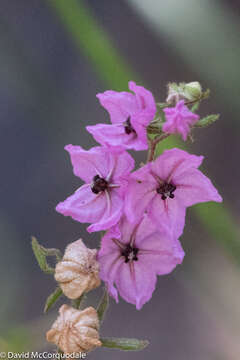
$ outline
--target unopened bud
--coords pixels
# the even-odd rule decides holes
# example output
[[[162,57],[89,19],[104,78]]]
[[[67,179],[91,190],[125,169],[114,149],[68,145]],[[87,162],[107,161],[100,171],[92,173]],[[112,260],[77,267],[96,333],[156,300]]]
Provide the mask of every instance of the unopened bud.
[[[99,339],[99,321],[98,316],[96,311],[93,307],[89,307],[81,311],[73,308],[67,305],[62,305],[59,311],[59,315],[57,319],[53,324],[51,329],[46,334],[47,341],[55,344],[66,354],[78,353],[83,352],[88,352],[102,345],[101,341]]]
[[[202,88],[200,83],[195,81],[196,82],[192,82],[185,84],[184,91],[184,95],[189,101],[193,101],[198,99],[201,98],[202,92]]]
[[[171,104],[176,103],[181,100],[189,101],[191,102],[202,98],[202,88],[200,83],[196,81],[195,82],[185,83],[178,83],[180,84],[174,83],[169,83],[168,86],[168,95],[166,101]]]
[[[97,249],[90,249],[86,247],[81,239],[74,242],[67,246],[65,253],[62,260],[56,265],[55,274],[55,278],[58,282],[63,292],[68,298],[72,299],[76,299],[80,297],[84,292],[87,292],[99,286],[101,282],[99,275],[99,265],[96,259]]]

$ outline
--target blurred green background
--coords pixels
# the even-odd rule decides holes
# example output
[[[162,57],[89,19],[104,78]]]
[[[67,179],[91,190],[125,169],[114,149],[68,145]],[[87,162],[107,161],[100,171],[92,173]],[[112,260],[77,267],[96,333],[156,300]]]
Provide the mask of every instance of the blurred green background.
[[[150,0],[85,0],[2,0],[0,7],[0,65],[1,143],[2,151],[1,174],[2,178],[0,232],[1,236],[0,269],[1,298],[0,315],[0,351],[20,351],[53,349],[46,343],[44,335],[57,315],[55,309],[46,316],[42,315],[45,299],[54,288],[54,281],[39,270],[30,248],[30,236],[35,235],[44,246],[64,249],[67,244],[82,237],[90,247],[95,247],[99,236],[87,234],[84,226],[56,213],[55,206],[79,186],[79,179],[73,176],[70,162],[63,148],[67,143],[78,144],[88,149],[95,143],[85,129],[86,125],[107,121],[107,116],[94,95],[107,89],[126,90],[128,80],[134,80],[150,89],[158,101],[164,101],[166,94],[166,84],[170,81],[200,81],[204,87],[212,90],[210,99],[201,106],[200,114],[221,113],[221,119],[210,128],[196,131],[195,142],[187,146],[189,151],[205,156],[204,171],[210,176],[224,198],[224,206],[206,204],[188,210],[187,222],[182,240],[186,255],[183,265],[177,268],[173,274],[159,278],[157,288],[151,301],[139,312],[132,306],[122,301],[117,305],[113,301],[102,330],[103,336],[117,336],[147,338],[152,342],[147,349],[139,353],[125,353],[101,349],[87,355],[92,359],[144,359],[148,357],[167,360],[239,360],[240,352],[240,253],[239,220],[240,201],[238,192],[239,178],[239,157],[240,29],[240,3],[232,0],[170,0],[166,1]],[[145,153],[137,153],[136,161],[141,161]],[[175,146],[175,139],[165,145]],[[93,304],[96,300],[94,293],[90,299]]]

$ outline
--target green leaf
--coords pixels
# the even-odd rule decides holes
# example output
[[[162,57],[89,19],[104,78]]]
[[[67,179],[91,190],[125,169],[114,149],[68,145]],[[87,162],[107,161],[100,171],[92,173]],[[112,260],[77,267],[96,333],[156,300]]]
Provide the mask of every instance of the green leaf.
[[[200,101],[197,102],[192,106],[191,111],[195,113],[198,109],[200,105]]]
[[[218,120],[220,115],[218,114],[212,114],[210,115],[205,117],[198,121],[195,125],[197,127],[204,127],[208,126],[212,124],[217,120]]]
[[[107,289],[105,288],[103,295],[98,305],[97,310],[98,316],[100,321],[103,321],[105,315],[109,305],[109,297]]]
[[[47,262],[46,257],[46,253],[44,248],[40,245],[35,237],[32,237],[32,249],[39,265],[42,271],[48,274],[54,274],[55,271],[54,268],[50,267]]]
[[[60,287],[57,287],[54,292],[49,295],[46,301],[44,309],[44,313],[46,313],[56,302],[61,296],[63,293]]]
[[[102,338],[99,340],[103,343],[102,344],[103,347],[112,348],[118,349],[126,351],[138,351],[142,350],[146,347],[148,346],[149,342],[146,340],[131,339],[125,338]]]

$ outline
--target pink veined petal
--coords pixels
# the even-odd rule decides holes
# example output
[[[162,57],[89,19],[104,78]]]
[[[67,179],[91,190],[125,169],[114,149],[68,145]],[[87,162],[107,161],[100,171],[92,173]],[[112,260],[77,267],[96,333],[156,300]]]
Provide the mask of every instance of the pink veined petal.
[[[112,124],[114,125],[106,124],[99,124],[92,126],[87,126],[86,128],[88,132],[92,134],[92,135],[96,141],[103,145],[118,146],[126,149],[143,150],[147,149],[148,145],[147,144],[147,139],[146,128],[138,127],[137,134],[133,133],[127,134],[122,124]]]
[[[124,126],[121,124],[112,124],[114,125],[106,124],[96,124],[98,125],[91,126],[87,126],[86,128],[88,132],[92,134],[92,135],[96,141],[103,145],[120,146],[128,148],[127,147],[132,144],[131,143],[134,139],[134,134],[129,134],[129,135],[125,133]]]
[[[107,284],[110,295],[114,298],[117,303],[118,301],[118,292],[115,287],[114,285],[115,281],[119,268],[124,260],[121,258],[117,252],[113,253],[115,254],[108,254],[101,256],[100,255],[98,259],[100,266],[100,278]]]
[[[143,87],[141,86],[136,85],[136,83],[132,81],[130,81],[128,85],[129,85],[129,89],[135,93],[136,94],[136,98],[139,110],[146,110],[150,113],[151,113],[152,118],[154,117],[156,110],[156,106],[154,98],[151,92]]]
[[[137,223],[137,228],[135,224],[131,226],[134,230],[134,226],[136,230],[135,239],[135,244],[137,248],[142,248],[147,238],[148,239],[150,235],[151,236],[156,233],[161,234],[163,231],[165,234],[165,228],[166,227],[162,226],[161,221],[157,226],[156,223],[152,221],[150,217],[145,213],[139,223]],[[172,242],[172,237],[169,236],[170,242]],[[128,221],[125,222],[128,224]],[[121,230],[123,227],[122,225]]]
[[[119,267],[123,261],[123,258],[120,258],[120,253],[119,248],[113,240],[112,242],[112,238],[115,238],[115,231],[116,230],[112,231],[111,230],[106,233],[102,239],[101,244],[101,248],[98,252],[97,259],[100,265],[100,278],[107,283],[109,292],[112,297],[118,302],[118,293],[114,285],[115,280],[117,271]]]
[[[131,222],[130,223],[126,217],[127,216],[122,216],[122,217],[119,222],[118,225],[120,232],[121,243],[126,244],[127,244],[130,242],[132,235],[134,235],[135,234],[138,227],[139,227],[139,223]]]
[[[149,204],[155,195],[156,191],[155,183],[151,182],[145,182],[145,181],[140,183],[134,179],[131,179],[129,182],[127,191],[125,197],[125,213],[127,217],[130,222],[136,222],[140,220],[144,213],[147,209]]]
[[[178,176],[182,173],[186,171],[191,168],[196,168],[200,166],[203,160],[203,156],[197,156],[189,154],[186,151],[175,148],[170,150],[165,150],[163,154],[158,157],[152,164],[151,162],[151,167],[152,171],[156,174],[163,180],[171,180]]]
[[[64,147],[69,152],[71,159],[74,174],[84,180],[85,182],[90,183],[95,175],[99,175],[101,177],[106,177],[109,170],[109,152],[106,148],[102,147],[94,147],[88,151],[84,150],[79,146],[74,146],[70,144]]]
[[[137,309],[140,310],[145,303],[151,299],[154,290],[156,285],[156,274],[152,270],[148,268],[147,264],[141,263],[138,261],[130,263],[122,263],[118,270],[116,281],[117,288],[121,297],[130,303],[135,304]]]
[[[110,171],[112,173],[111,180],[112,183],[116,183],[123,178],[128,177],[130,173],[133,169],[135,164],[134,160],[130,154],[125,151],[121,151],[123,152],[115,153],[112,157],[112,159]],[[111,148],[108,150],[111,151]],[[121,185],[121,180],[120,183]]]
[[[106,201],[105,211],[101,218],[97,221],[96,221],[91,225],[87,228],[87,231],[91,233],[92,232],[109,229],[117,223],[122,215],[123,211],[123,200],[121,196],[119,195],[119,191],[116,189],[112,189],[112,190],[104,192],[105,201]]]
[[[175,183],[177,184],[177,188],[174,193],[176,198],[178,198],[180,202],[186,206],[190,206],[198,203],[211,201],[222,202],[222,198],[210,180],[203,174],[199,170],[195,169],[191,169],[181,174],[175,178]]]
[[[175,267],[183,261],[184,253],[180,243],[173,234],[169,231],[160,230],[160,231],[155,230],[155,232],[149,232],[149,235],[142,239],[140,242],[138,237],[137,240],[136,245],[140,250],[138,256],[139,262],[144,262],[150,268],[152,267],[158,275],[162,275],[170,273]]]
[[[118,92],[109,90],[102,93],[97,94],[97,98],[98,98],[101,104],[109,113],[111,121],[114,124],[122,123],[126,121],[129,116],[138,111],[138,107],[136,99],[134,95],[128,92]]]
[[[185,217],[186,209],[184,205],[180,203],[176,197],[173,199],[168,198],[162,201],[161,196],[156,195],[149,206],[148,214],[152,221],[158,226],[165,227],[166,230],[172,231],[173,235],[178,238],[182,235],[185,223]]]
[[[136,132],[138,137],[137,138],[140,148],[140,150],[146,150],[148,147],[147,130],[147,126],[150,122],[153,119],[143,115],[135,115],[137,116],[133,116],[131,122]],[[146,124],[142,124],[141,122],[142,118]]]
[[[78,189],[75,193],[62,202],[57,205],[56,210],[60,213],[66,216],[70,216],[74,219],[80,222],[85,223],[97,222],[103,217],[106,210],[107,205],[106,198],[104,193],[94,194],[91,190],[90,186],[84,185]]]

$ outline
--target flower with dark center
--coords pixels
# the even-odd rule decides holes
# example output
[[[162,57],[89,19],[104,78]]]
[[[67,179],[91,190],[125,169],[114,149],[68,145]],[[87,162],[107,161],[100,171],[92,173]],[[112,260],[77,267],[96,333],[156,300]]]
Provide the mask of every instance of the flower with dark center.
[[[101,242],[101,248],[98,253],[97,258],[100,265],[100,278],[105,281],[110,294],[118,303],[118,292],[128,302],[136,305],[139,310],[151,297],[156,285],[157,275],[162,275],[170,273],[176,266],[183,261],[184,253],[179,242],[172,232],[166,231],[159,223],[156,227],[146,214],[138,223],[131,224],[124,215],[118,224],[106,232]]]
[[[75,175],[82,179],[86,183],[81,186],[69,197],[64,201],[58,204],[56,210],[66,216],[70,216],[74,219],[83,223],[89,222],[91,225],[86,229],[90,232],[103,230],[107,230],[118,222],[123,213],[125,189],[128,183],[128,177],[134,166],[134,160],[129,154],[122,149],[109,147],[95,147],[87,151],[78,146],[68,145],[65,149],[69,152]]]
[[[97,194],[101,192],[106,190],[108,187],[108,183],[105,179],[100,177],[99,175],[95,175],[93,179],[93,182],[91,186],[91,189],[93,193]]]
[[[136,132],[134,128],[132,126],[130,121],[130,117],[128,117],[128,118],[124,124],[124,127],[125,133],[129,135],[129,134],[134,133],[136,134]]]
[[[159,186],[156,190],[158,194],[162,195],[161,198],[162,200],[166,200],[168,197],[172,199],[174,198],[174,194],[172,193],[177,189],[175,188],[177,187],[170,183],[164,182],[164,183],[159,185]]]
[[[129,90],[132,92],[118,92],[109,90],[99,94],[97,96],[101,104],[108,112],[110,116],[111,124],[98,124],[86,127],[87,131],[91,133],[96,141],[102,145],[118,146],[126,149],[143,150],[147,150],[148,148],[147,127],[154,118],[156,111],[156,106],[155,101],[151,92],[141,86],[136,85],[133,81],[129,81]]]
[[[182,150],[176,149],[166,150],[154,161],[148,163],[130,175],[130,179],[125,197],[125,211],[129,221],[135,223],[147,212],[149,216],[156,225],[162,224],[175,233],[177,237],[181,236],[184,227],[185,221],[186,208],[195,204],[203,202],[212,201],[220,202],[223,200],[211,182],[198,168],[202,164],[203,157],[192,155]]]

